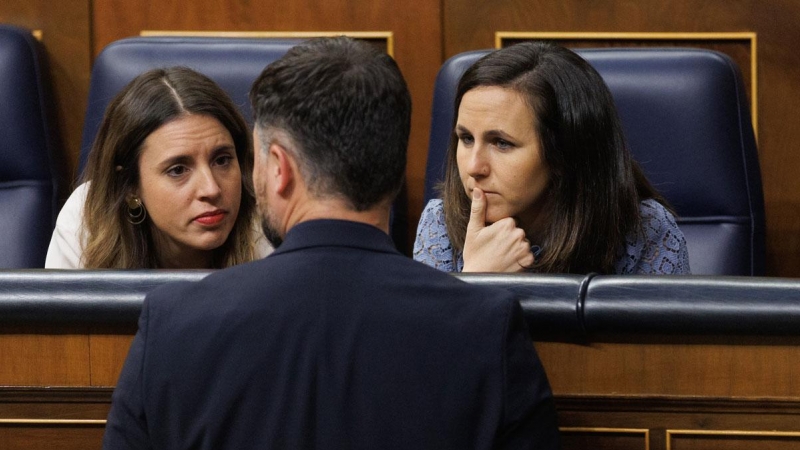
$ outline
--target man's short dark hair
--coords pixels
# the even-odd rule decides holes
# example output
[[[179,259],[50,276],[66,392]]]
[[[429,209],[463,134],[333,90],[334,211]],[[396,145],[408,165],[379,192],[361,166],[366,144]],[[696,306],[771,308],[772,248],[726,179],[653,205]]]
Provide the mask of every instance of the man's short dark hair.
[[[410,123],[411,99],[404,79],[396,63],[389,55],[364,42],[344,37],[314,39],[290,49],[284,57],[266,67],[252,87],[250,96],[256,127],[263,133],[262,141],[268,140],[274,132],[286,133],[296,147],[289,150],[298,161],[303,176],[313,195],[320,197],[342,197],[357,211],[365,210],[388,198],[393,198],[400,189],[404,176]],[[268,146],[269,142],[261,142],[261,146]]]

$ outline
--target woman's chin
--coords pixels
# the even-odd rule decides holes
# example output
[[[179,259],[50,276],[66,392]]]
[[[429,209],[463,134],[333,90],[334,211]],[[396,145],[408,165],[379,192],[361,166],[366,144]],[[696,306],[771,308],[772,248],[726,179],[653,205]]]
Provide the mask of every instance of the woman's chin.
[[[207,251],[214,250],[222,246],[226,241],[230,233],[217,232],[219,233],[213,233],[212,235],[204,236],[200,239],[196,241],[194,246],[196,250]]]
[[[508,211],[500,210],[496,210],[488,209],[486,216],[486,223],[494,223],[498,221],[511,216]]]

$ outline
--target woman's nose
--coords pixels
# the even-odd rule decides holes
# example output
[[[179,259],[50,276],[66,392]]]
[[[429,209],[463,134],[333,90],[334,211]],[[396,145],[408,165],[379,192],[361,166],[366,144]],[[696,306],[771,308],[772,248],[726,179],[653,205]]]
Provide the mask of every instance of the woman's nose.
[[[203,170],[199,170],[197,184],[198,182],[198,196],[202,198],[217,198],[221,193],[221,188],[211,168],[207,168]]]
[[[489,173],[489,164],[485,156],[485,152],[476,146],[468,157],[467,166],[467,172],[472,178],[486,177]]]

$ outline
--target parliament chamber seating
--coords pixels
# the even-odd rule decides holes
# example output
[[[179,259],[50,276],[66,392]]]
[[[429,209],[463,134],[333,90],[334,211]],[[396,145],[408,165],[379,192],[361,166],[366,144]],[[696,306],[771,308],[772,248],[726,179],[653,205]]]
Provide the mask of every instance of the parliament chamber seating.
[[[532,336],[554,390],[565,449],[596,448],[632,449],[661,448],[800,448],[800,284],[800,280],[755,277],[492,274],[458,274],[466,282],[506,288],[518,295]],[[20,271],[0,271],[0,442],[7,448],[50,448],[56,440],[61,448],[98,448],[113,389],[136,327],[137,318],[146,292],[166,282],[201,279],[208,271]]]
[[[747,96],[738,67],[728,56],[711,50],[667,48],[610,48],[577,50],[601,75],[613,94],[631,152],[651,182],[675,208],[679,226],[686,236],[692,273],[704,275],[764,275],[765,245],[764,203],[758,157]],[[452,132],[454,99],[458,81],[467,68],[490,50],[465,52],[449,59],[441,68],[435,84],[428,158],[425,179],[425,202],[438,197],[436,186],[443,178],[446,149]]]
[[[0,249],[0,269],[44,268],[44,261],[58,209],[58,188],[60,176],[55,160],[59,155],[59,146],[54,122],[47,109],[51,106],[49,78],[43,49],[30,30],[8,25],[0,25],[0,126],[2,130],[0,144]]]
[[[800,448],[800,280],[750,277],[499,274],[455,274],[466,282],[505,288],[515,293],[521,302],[530,331],[554,391],[565,449],[633,449]],[[0,270],[0,448],[9,450],[37,448],[99,449],[113,389],[137,326],[137,320],[145,294],[162,283],[202,279],[209,271],[114,271]],[[93,73],[83,148],[87,151],[109,98],[137,73],[162,64],[147,56],[150,39],[136,38],[112,44],[98,59],[99,65],[106,52],[120,51],[120,63],[131,71],[116,73],[112,63],[106,76]],[[683,223],[681,227],[698,223],[728,231],[712,233],[721,239],[732,239],[747,220],[720,210]],[[445,65],[460,74],[446,87],[438,81],[434,103],[451,106],[455,80],[482,52],[476,52],[466,60],[456,57]],[[736,264],[743,266],[746,252],[754,273],[759,262],[755,246],[763,236],[762,217],[750,216],[752,246],[742,251]],[[696,205],[679,202],[669,178],[656,178],[661,170],[643,163],[650,177],[685,216]],[[438,116],[436,108],[430,144],[445,149],[452,119]],[[742,147],[741,161],[728,161],[727,170],[759,170]],[[127,55],[121,47],[143,43],[143,56]],[[247,88],[233,97],[249,118],[246,99]],[[250,41],[236,41],[230,52],[247,51]],[[194,39],[159,38],[160,42],[191,43]],[[742,113],[744,137],[750,124],[746,108]],[[709,271],[729,272],[709,261]],[[759,196],[750,203],[764,208]],[[151,61],[138,69],[131,68],[143,61]],[[190,59],[177,62],[192,67]],[[260,70],[265,61],[253,62]],[[101,82],[113,88],[94,87]],[[725,247],[720,243],[706,252]],[[193,52],[181,52],[184,59]]]
[[[90,89],[79,160],[78,173],[82,173],[87,162],[88,156],[108,104],[119,91],[136,76],[145,71],[156,68],[179,65],[188,67],[203,73],[221,86],[239,108],[248,123],[252,126],[252,115],[248,95],[253,82],[267,65],[283,56],[289,48],[300,43],[302,39],[265,38],[249,39],[213,37],[136,37],[119,40],[108,45],[95,60],[91,76]],[[407,218],[407,196],[404,188],[392,210],[392,237],[399,250],[407,254],[408,229]]]

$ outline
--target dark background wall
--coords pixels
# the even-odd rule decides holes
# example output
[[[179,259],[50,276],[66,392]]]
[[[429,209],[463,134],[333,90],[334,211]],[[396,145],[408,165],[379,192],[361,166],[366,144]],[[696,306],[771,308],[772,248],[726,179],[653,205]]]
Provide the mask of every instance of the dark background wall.
[[[755,55],[757,73],[756,88],[758,138],[767,214],[768,275],[800,277],[800,135],[795,107],[800,101],[800,6],[797,1],[711,0],[634,1],[626,0],[448,0],[409,2],[382,0],[298,0],[293,2],[234,0],[223,2],[208,0],[144,0],[133,2],[118,0],[65,0],[57,3],[43,0],[4,0],[0,5],[0,21],[40,30],[50,61],[60,127],[70,171],[75,171],[92,59],[111,41],[139,34],[143,30],[200,31],[392,31],[394,38],[394,54],[408,81],[414,103],[408,170],[410,222],[415,225],[422,207],[422,190],[429,129],[433,82],[440,64],[447,58],[462,51],[494,47],[496,31],[556,32],[695,33],[755,32],[758,44],[752,48],[742,42],[723,43],[712,40],[690,43],[731,52],[749,78],[749,68],[743,65]],[[602,39],[593,41],[597,46],[616,45]],[[630,45],[648,45],[644,40]]]

